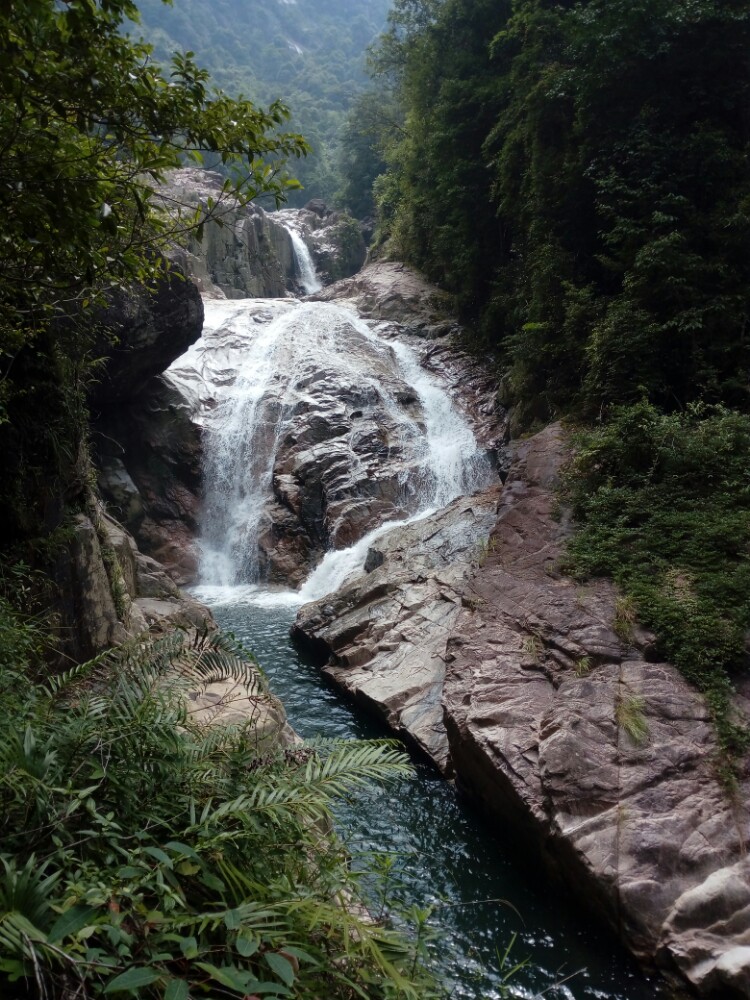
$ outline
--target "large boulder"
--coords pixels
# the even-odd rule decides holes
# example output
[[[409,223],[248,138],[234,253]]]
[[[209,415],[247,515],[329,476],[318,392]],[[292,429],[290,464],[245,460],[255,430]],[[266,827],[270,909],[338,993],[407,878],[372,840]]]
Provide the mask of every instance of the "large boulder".
[[[108,294],[108,305],[97,316],[97,327],[101,330],[98,349],[104,359],[98,378],[92,385],[90,394],[94,416],[138,395],[153,377],[160,374],[200,336],[203,322],[203,305],[199,292],[178,267],[171,265],[152,286],[117,289]]]
[[[630,627],[616,588],[602,580],[581,586],[557,571],[568,527],[559,513],[553,486],[567,447],[561,429],[555,425],[521,445],[502,498],[486,561],[469,579],[476,604],[463,610],[445,647],[448,658],[443,703],[451,753],[461,786],[487,809],[535,839],[571,885],[601,909],[637,954],[681,975],[702,991],[724,997],[748,995],[750,920],[744,855],[750,827],[747,807],[750,779],[747,769],[734,792],[720,784],[717,739],[706,702],[671,665],[657,661],[654,638]]]
[[[292,631],[293,638],[325,664],[324,673],[370,711],[382,717],[398,735],[430,757],[447,774],[452,773],[442,707],[446,638],[452,631],[465,599],[464,582],[474,562],[483,557],[487,537],[493,524],[500,491],[497,486],[469,497],[464,497],[419,521],[386,531],[370,548],[361,570],[334,593],[301,608]]]

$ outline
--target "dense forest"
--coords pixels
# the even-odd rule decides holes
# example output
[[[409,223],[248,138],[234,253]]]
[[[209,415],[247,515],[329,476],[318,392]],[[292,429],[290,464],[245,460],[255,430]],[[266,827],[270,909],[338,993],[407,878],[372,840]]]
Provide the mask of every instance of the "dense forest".
[[[513,428],[521,434],[562,416],[586,429],[567,488],[582,527],[573,547],[571,572],[615,575],[637,611],[662,639],[662,651],[710,694],[730,758],[748,739],[728,718],[728,677],[747,666],[746,632],[750,625],[750,338],[747,333],[750,310],[750,4],[745,0],[578,0],[395,0],[388,29],[372,56],[374,88],[357,102],[360,121],[378,104],[367,130],[348,123],[358,141],[348,162],[348,185],[372,184],[378,209],[380,252],[410,261],[454,295],[475,347],[494,358],[501,402],[513,407]]]
[[[339,159],[342,153],[341,131],[353,100],[367,86],[364,52],[385,28],[389,0],[218,0],[209,4],[201,0],[184,0],[167,7],[159,0],[145,0],[139,5],[143,22],[135,34],[142,33],[162,60],[175,51],[195,50],[216,83],[234,97],[240,93],[263,105],[279,99],[293,111],[290,126],[305,136],[313,153],[296,173],[304,186],[304,192],[290,194],[290,204],[302,204],[311,197],[333,198],[340,184]]]

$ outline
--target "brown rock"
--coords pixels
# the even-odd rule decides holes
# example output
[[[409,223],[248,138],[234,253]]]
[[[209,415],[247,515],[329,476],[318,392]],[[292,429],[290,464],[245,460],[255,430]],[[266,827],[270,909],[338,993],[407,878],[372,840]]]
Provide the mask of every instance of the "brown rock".
[[[728,867],[742,863],[748,827],[745,787],[734,802],[716,779],[716,737],[704,701],[671,665],[646,662],[641,650],[651,639],[637,637],[639,649],[625,642],[612,630],[617,594],[611,585],[600,580],[583,588],[555,572],[567,526],[553,517],[556,503],[551,490],[565,455],[564,436],[557,426],[521,444],[500,504],[486,562],[466,582],[473,603],[461,612],[447,645],[449,655],[443,697],[451,755],[462,787],[492,813],[531,835],[576,891],[599,906],[637,954],[678,970],[700,990],[724,987],[742,992],[747,975],[747,887],[729,891]]]
[[[442,510],[410,525],[394,528],[377,541],[377,556],[368,557],[361,572],[339,591],[300,609],[292,634],[328,664],[324,672],[353,697],[386,720],[395,731],[432,758],[445,773],[451,770],[442,713],[441,695],[445,669],[445,640],[460,612],[460,589],[472,560],[477,558],[494,519],[499,490],[498,486],[470,498],[461,498]]]

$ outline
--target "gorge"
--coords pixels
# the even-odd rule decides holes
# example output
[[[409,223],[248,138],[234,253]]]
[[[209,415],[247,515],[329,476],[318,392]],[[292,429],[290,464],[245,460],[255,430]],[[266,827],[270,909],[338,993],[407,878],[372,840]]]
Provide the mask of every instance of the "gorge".
[[[377,323],[372,330],[350,310],[333,303],[290,300],[229,300],[207,303],[203,338],[171,366],[166,378],[193,402],[193,419],[201,425],[206,482],[202,523],[198,538],[198,597],[210,605],[219,623],[246,641],[270,675],[295,727],[305,738],[360,735],[369,731],[314,680],[288,644],[287,633],[297,608],[309,600],[337,601],[339,589],[368,566],[367,575],[383,593],[398,587],[403,576],[422,576],[429,592],[438,572],[445,615],[434,613],[419,623],[420,643],[415,656],[414,619],[399,621],[404,634],[380,645],[400,652],[399,679],[386,692],[355,685],[357,696],[385,715],[394,730],[444,766],[436,732],[442,729],[435,653],[460,605],[447,599],[451,586],[455,592],[487,540],[499,496],[499,480],[488,456],[438,380],[417,363],[418,354],[402,340],[380,339],[378,326],[393,335],[393,324]],[[518,932],[512,963],[530,954],[533,961],[512,985],[535,993],[572,974],[558,996],[634,998],[653,995],[604,938],[600,954],[592,954],[589,928],[559,919],[540,894],[518,884],[510,857],[423,765],[409,787],[357,797],[341,817],[342,831],[356,860],[363,840],[390,859],[403,905],[435,908],[428,924],[436,936],[431,963],[457,997],[502,997],[502,970],[498,955]],[[381,816],[383,794],[388,794],[388,818]],[[403,558],[403,571],[394,570],[393,558]]]
[[[183,0],[171,14],[161,0],[21,0],[0,6],[0,467],[0,995],[9,1000],[254,1000],[261,996],[307,1000],[537,1000],[750,1000],[750,173],[750,0],[581,0],[568,4],[513,0]]]
[[[556,425],[525,441],[508,443],[508,421],[486,374],[448,340],[454,325],[438,291],[398,263],[378,263],[308,299],[207,300],[204,334],[150,391],[170,397],[169,424],[173,441],[191,440],[191,462],[204,470],[204,499],[193,498],[192,553],[179,571],[224,624],[267,657],[290,705],[297,699],[288,672],[310,676],[285,637],[290,624],[305,655],[324,666],[325,675],[442,771],[536,857],[544,858],[556,886],[570,886],[611,924],[636,953],[678,983],[691,983],[707,994],[743,996],[746,881],[741,808],[718,786],[711,763],[715,738],[700,698],[669,665],[655,662],[653,637],[636,627],[617,627],[618,597],[611,584],[577,585],[557,569],[571,525],[556,513],[555,484],[568,451],[565,435]],[[507,930],[497,929],[496,908],[485,926],[479,986],[468,931],[457,931],[464,957],[449,953],[465,996],[501,996],[501,974],[492,953]],[[615,958],[613,967],[559,987],[559,996],[656,996],[657,985],[632,979]],[[305,691],[300,727],[306,736],[323,731],[333,696]],[[528,989],[550,988],[556,978],[543,952],[532,950],[538,978]],[[417,817],[402,822],[420,829],[429,810],[421,793],[409,792]],[[471,900],[438,903],[436,919]],[[126,470],[135,490],[141,472],[137,462]],[[320,697],[321,711],[306,711]]]

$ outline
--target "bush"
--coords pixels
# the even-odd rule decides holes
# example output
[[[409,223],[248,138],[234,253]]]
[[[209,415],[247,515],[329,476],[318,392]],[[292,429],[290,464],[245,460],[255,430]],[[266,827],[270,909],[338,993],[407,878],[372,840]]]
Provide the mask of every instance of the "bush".
[[[432,995],[413,952],[396,934],[365,919],[357,902],[357,884],[331,828],[329,801],[361,783],[408,773],[405,758],[388,742],[331,743],[286,748],[258,743],[251,719],[245,726],[200,725],[189,717],[184,695],[217,679],[239,678],[258,705],[269,698],[256,671],[225,638],[215,637],[193,645],[175,635],[157,644],[137,644],[44,684],[30,684],[4,664],[0,727],[0,991],[3,997],[135,997],[169,1000],[245,997],[416,998]]]
[[[729,764],[749,746],[748,731],[731,713],[732,675],[747,666],[746,634],[750,624],[750,417],[718,406],[693,405],[680,413],[665,415],[646,402],[617,410],[608,424],[579,438],[577,455],[568,471],[565,490],[581,528],[570,546],[571,570],[579,576],[611,575],[635,603],[640,619],[658,635],[662,653],[706,695],[717,725],[721,746]]]

